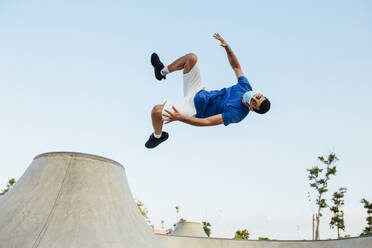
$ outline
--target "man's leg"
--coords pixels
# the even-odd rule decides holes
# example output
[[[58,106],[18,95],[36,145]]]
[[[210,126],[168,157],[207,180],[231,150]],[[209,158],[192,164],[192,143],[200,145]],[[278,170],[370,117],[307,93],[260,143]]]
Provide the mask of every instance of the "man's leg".
[[[191,53],[183,56],[179,58],[172,63],[167,67],[168,73],[170,73],[179,70],[183,70],[184,75],[185,74],[191,71],[191,70],[197,62],[197,57],[195,54]],[[163,123],[162,113],[164,106],[164,104],[160,105],[158,105],[154,106],[151,114],[153,129],[154,127],[154,133],[155,137],[159,137],[162,133],[162,129]]]
[[[165,75],[171,72],[179,70],[183,70],[183,73],[186,74],[190,72],[192,68],[196,65],[197,61],[196,55],[191,53],[183,56],[179,58],[172,63],[168,66],[164,67],[157,54],[154,53],[151,58],[151,63],[153,64],[155,71],[155,75],[158,80],[165,79]],[[163,123],[163,111],[165,104],[154,106],[151,115],[152,123],[154,132],[149,138],[145,145],[148,148],[153,148],[169,138],[169,133],[162,131]],[[182,112],[183,108],[186,106],[187,113],[192,112],[187,108],[190,104],[187,103],[189,99],[184,98],[179,102],[180,106],[178,110]],[[158,68],[162,68],[161,70]]]
[[[187,54],[179,58],[169,65],[168,64],[168,69],[169,73],[179,70],[183,70],[184,75],[185,74],[189,72],[190,72],[193,67],[197,62],[197,57],[195,54],[191,53],[189,54]]]
[[[188,96],[195,95],[199,91],[205,88],[202,83],[202,80],[199,66],[198,65],[198,60],[196,55],[192,53],[186,55],[181,57],[168,66],[163,68],[162,72],[164,76],[168,73],[173,72],[179,70],[183,70],[183,92],[185,97]]]
[[[162,131],[163,123],[162,113],[164,106],[164,104],[160,105],[158,105],[154,106],[151,114],[153,129],[154,127],[154,133],[150,136],[148,141],[144,145],[148,148],[154,148],[158,145],[164,141],[168,139],[168,133]]]
[[[151,113],[152,123],[154,130],[154,134],[159,137],[162,133],[163,122],[162,113],[164,105],[163,103],[162,105],[158,105],[154,106]]]
[[[168,66],[164,66],[159,57],[156,53],[153,53],[151,57],[151,62],[154,67],[155,76],[159,81],[166,78],[165,76],[169,73],[179,70],[183,70],[184,75],[185,74],[189,72],[197,62],[197,57],[194,53],[187,54],[179,58],[172,63]]]

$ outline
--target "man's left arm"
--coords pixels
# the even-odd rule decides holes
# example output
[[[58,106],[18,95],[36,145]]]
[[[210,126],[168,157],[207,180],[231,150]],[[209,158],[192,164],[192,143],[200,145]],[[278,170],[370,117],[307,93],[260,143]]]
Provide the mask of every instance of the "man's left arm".
[[[224,123],[223,121],[222,114],[219,114],[205,118],[201,118],[191,117],[185,116],[178,112],[178,111],[173,105],[172,109],[173,107],[174,112],[173,112],[166,110],[167,114],[162,114],[165,118],[165,124],[175,121],[179,121],[195,126],[212,126],[219,125]]]
[[[221,36],[219,33],[215,33],[213,36],[213,37],[221,42],[220,46],[222,46],[225,50],[230,64],[236,76],[236,78],[243,76],[243,72],[242,72],[240,64],[237,58],[233,52],[231,48],[227,43]]]

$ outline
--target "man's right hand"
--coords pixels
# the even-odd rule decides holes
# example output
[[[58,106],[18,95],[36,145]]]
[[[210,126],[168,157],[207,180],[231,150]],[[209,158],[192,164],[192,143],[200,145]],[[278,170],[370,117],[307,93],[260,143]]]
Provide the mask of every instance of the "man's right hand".
[[[213,37],[221,42],[220,46],[225,47],[223,48],[228,47],[228,45],[225,41],[221,36],[219,33],[215,33],[213,36]]]

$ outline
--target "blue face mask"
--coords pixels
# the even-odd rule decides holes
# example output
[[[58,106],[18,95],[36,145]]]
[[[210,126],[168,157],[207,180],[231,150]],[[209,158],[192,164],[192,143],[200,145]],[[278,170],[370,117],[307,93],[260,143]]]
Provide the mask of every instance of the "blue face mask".
[[[257,92],[251,91],[247,91],[243,96],[243,101],[248,104],[250,104],[250,102],[252,98],[256,93]]]

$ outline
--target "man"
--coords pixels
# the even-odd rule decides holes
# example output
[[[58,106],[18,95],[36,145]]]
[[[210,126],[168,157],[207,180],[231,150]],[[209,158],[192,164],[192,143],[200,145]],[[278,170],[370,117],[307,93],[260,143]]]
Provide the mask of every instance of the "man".
[[[151,115],[154,132],[145,144],[146,148],[153,148],[168,139],[169,133],[162,131],[163,125],[174,121],[179,121],[196,126],[211,126],[223,124],[226,126],[232,123],[237,123],[244,119],[251,110],[262,115],[270,109],[270,101],[260,93],[254,92],[246,77],[244,76],[239,63],[231,48],[219,34],[215,33],[213,37],[221,42],[220,45],[225,49],[230,64],[235,73],[238,83],[228,88],[224,88],[220,90],[206,91],[202,83],[200,70],[197,61],[196,55],[191,53],[179,58],[166,67],[163,64],[156,53],[152,53],[151,62],[154,68],[155,76],[159,81],[166,79],[166,75],[178,70],[183,70],[183,83],[184,97],[178,101],[174,102],[167,102],[164,104],[154,106]]]

